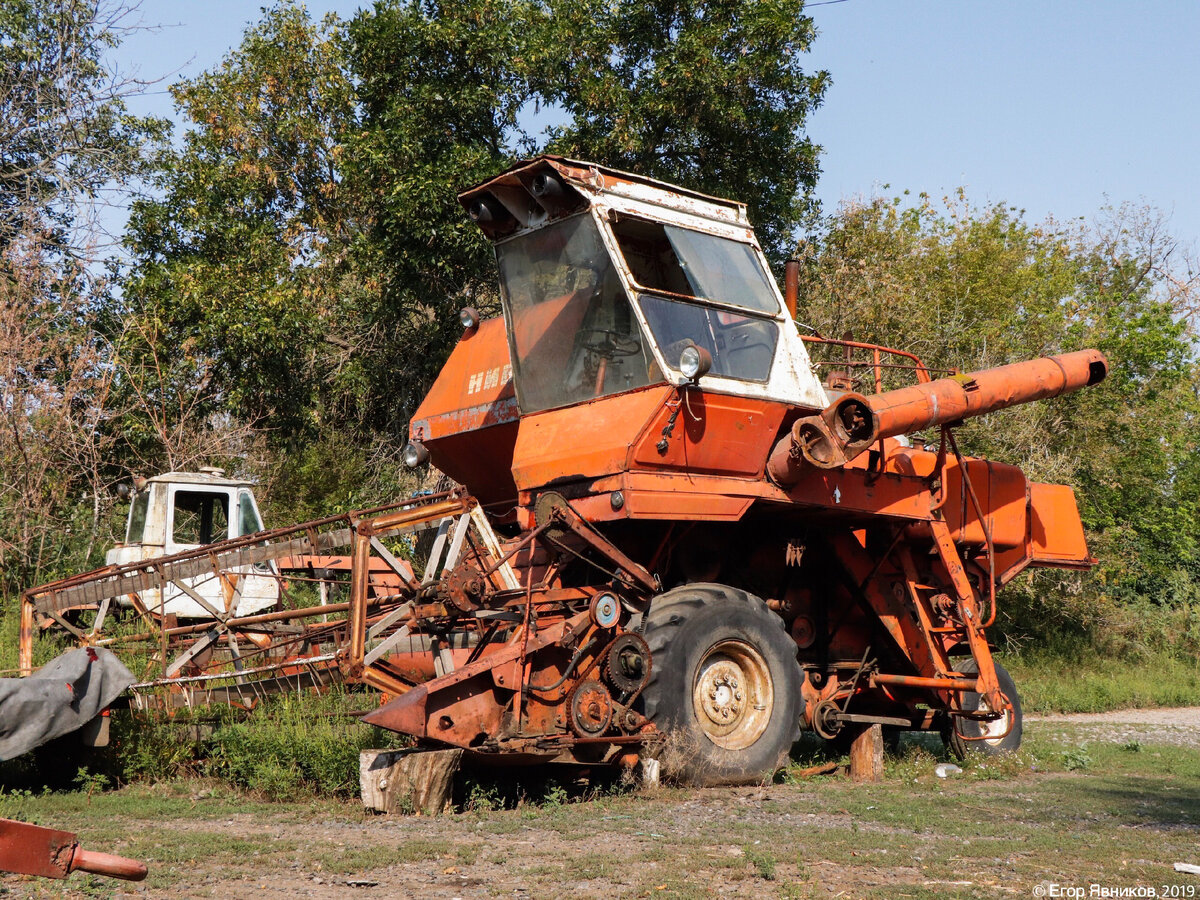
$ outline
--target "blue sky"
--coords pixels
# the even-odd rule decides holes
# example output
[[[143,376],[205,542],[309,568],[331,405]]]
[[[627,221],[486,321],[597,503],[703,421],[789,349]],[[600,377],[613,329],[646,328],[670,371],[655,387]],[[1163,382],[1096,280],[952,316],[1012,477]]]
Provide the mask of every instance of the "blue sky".
[[[833,80],[823,106],[810,117],[809,136],[824,148],[818,195],[828,209],[844,199],[906,190],[940,196],[962,186],[976,203],[1003,201],[1026,210],[1031,220],[1093,218],[1105,204],[1146,203],[1170,215],[1170,228],[1185,245],[1200,244],[1200,3],[1184,0],[988,0],[911,0],[842,0],[809,6],[820,33],[804,65],[828,70]],[[260,3],[227,0],[143,0],[138,13],[146,25],[163,25],[157,33],[135,33],[114,55],[121,66],[146,78],[167,78],[137,104],[140,111],[171,115],[165,84],[214,66],[259,16]],[[314,17],[331,10],[347,18],[362,4],[353,0],[308,2]]]

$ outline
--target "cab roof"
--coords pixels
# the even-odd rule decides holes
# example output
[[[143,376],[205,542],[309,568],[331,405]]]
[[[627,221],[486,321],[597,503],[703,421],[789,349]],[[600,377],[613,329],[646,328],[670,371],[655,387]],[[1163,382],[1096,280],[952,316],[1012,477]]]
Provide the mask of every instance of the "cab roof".
[[[250,481],[225,477],[223,473],[170,471],[147,479],[147,483],[176,483],[211,486],[216,487],[253,487]]]
[[[503,172],[461,193],[458,199],[471,217],[491,239],[499,239],[526,229],[538,227],[601,202],[612,209],[657,207],[734,226],[749,227],[745,203],[711,196],[646,177],[593,163],[551,155],[543,155],[516,163]]]

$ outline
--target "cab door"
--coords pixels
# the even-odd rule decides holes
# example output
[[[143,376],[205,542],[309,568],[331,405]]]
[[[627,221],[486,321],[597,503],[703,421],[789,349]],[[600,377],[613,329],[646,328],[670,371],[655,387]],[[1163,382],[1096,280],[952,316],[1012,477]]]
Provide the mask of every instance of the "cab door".
[[[170,555],[200,548],[233,536],[230,515],[234,500],[232,490],[191,484],[169,484],[165,554]],[[184,580],[184,584],[207,604],[207,608],[179,586],[172,584],[165,585],[163,612],[182,618],[211,618],[214,610],[225,613],[227,607],[225,590],[221,580],[215,573],[207,573]]]

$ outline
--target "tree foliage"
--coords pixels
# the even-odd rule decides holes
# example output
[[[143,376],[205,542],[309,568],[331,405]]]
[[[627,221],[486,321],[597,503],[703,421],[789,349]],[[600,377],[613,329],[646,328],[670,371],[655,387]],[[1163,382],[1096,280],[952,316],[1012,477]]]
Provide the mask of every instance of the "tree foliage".
[[[124,99],[139,87],[105,67],[105,55],[122,37],[127,7],[93,0],[14,0],[0,7],[0,474],[0,582],[8,584],[83,563],[95,547],[108,505],[103,492],[111,477],[107,423],[111,399],[111,357],[100,327],[113,306],[105,274],[106,238],[96,217],[109,191],[119,190],[145,172],[163,123],[129,115]]]
[[[823,100],[827,73],[806,74],[801,65],[816,33],[811,19],[803,15],[803,0],[748,2],[741,0],[575,0],[549,3],[546,34],[532,51],[540,94],[562,107],[569,119],[551,132],[551,149],[714,194],[746,201],[759,239],[774,264],[781,264],[793,248],[796,227],[812,213],[809,197],[818,175],[817,148],[805,135],[806,116]]]
[[[197,400],[185,409],[190,418],[202,420],[218,411],[290,433],[301,433],[329,417],[330,380],[349,341],[343,316],[346,263],[355,212],[348,204],[339,176],[340,138],[355,115],[337,43],[297,7],[271,8],[219,68],[172,87],[177,106],[196,125],[185,134],[182,147],[165,158],[154,195],[135,203],[126,244],[135,264],[124,283],[130,314],[121,348],[127,389],[155,399],[165,394],[192,394]],[[152,456],[158,430],[148,429],[149,446],[137,448],[142,456]],[[172,353],[154,355],[165,346]]]
[[[209,406],[266,428],[275,440],[303,444],[329,428],[341,430],[360,443],[402,442],[408,420],[457,338],[459,307],[497,308],[491,247],[457,204],[457,191],[542,148],[529,122],[538,108],[566,118],[547,135],[550,149],[675,180],[696,189],[749,197],[769,250],[782,255],[816,173],[815,150],[803,135],[804,115],[820,101],[824,79],[803,75],[798,60],[814,34],[798,2],[559,3],[555,0],[382,0],[349,21],[312,25],[301,7],[284,1],[272,7],[220,67],[173,90],[192,127],[161,175],[159,194],[138,204],[128,242],[135,264],[126,288],[138,316],[180,350],[182,374],[206,393]]]
[[[1109,614],[1119,605],[1144,602],[1194,606],[1200,597],[1200,483],[1197,479],[1197,443],[1200,438],[1200,381],[1193,315],[1197,285],[1174,272],[1182,261],[1157,217],[1130,207],[1115,211],[1099,228],[1029,224],[1019,211],[1001,205],[974,207],[961,193],[938,206],[923,196],[913,203],[897,198],[845,205],[803,249],[800,321],[831,338],[850,331],[856,339],[912,350],[933,368],[969,371],[1095,346],[1107,354],[1112,368],[1103,385],[1054,401],[1024,405],[968,422],[959,432],[964,450],[1022,466],[1033,479],[1074,485],[1099,569],[1084,581],[1053,576],[1025,586],[1033,615],[1087,622]]]
[[[400,435],[461,330],[455,312],[467,304],[496,311],[495,269],[490,246],[456,201],[459,190],[499,171],[519,156],[522,135],[517,116],[530,95],[528,80],[519,62],[535,8],[528,3],[505,0],[465,0],[453,3],[423,1],[380,3],[351,22],[346,31],[347,54],[359,104],[360,128],[347,142],[347,176],[366,215],[356,260],[369,289],[359,310],[360,351],[356,361],[369,396],[364,416],[376,429]]]

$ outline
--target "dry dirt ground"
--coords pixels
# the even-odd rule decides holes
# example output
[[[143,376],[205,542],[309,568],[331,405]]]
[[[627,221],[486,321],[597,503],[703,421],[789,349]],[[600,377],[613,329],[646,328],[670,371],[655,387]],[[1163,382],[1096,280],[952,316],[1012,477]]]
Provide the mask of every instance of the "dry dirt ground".
[[[1200,863],[1200,708],[1030,718],[1022,753],[1005,761],[969,761],[961,774],[939,779],[933,769],[944,757],[934,742],[908,741],[902,757],[889,760],[882,785],[854,786],[843,777],[795,778],[806,757],[777,783],[755,787],[610,793],[580,801],[554,798],[507,809],[487,809],[487,790],[477,791],[474,809],[438,818],[369,816],[352,803],[269,804],[211,785],[184,781],[99,794],[27,799],[22,811],[33,820],[79,832],[86,846],[146,860],[152,873],[143,885],[126,885],[78,874],[63,883],[0,875],[0,895],[16,898],[54,896],[361,898],[752,897],[940,897],[1149,896],[1200,897],[1200,877],[1174,872],[1174,862]]]

